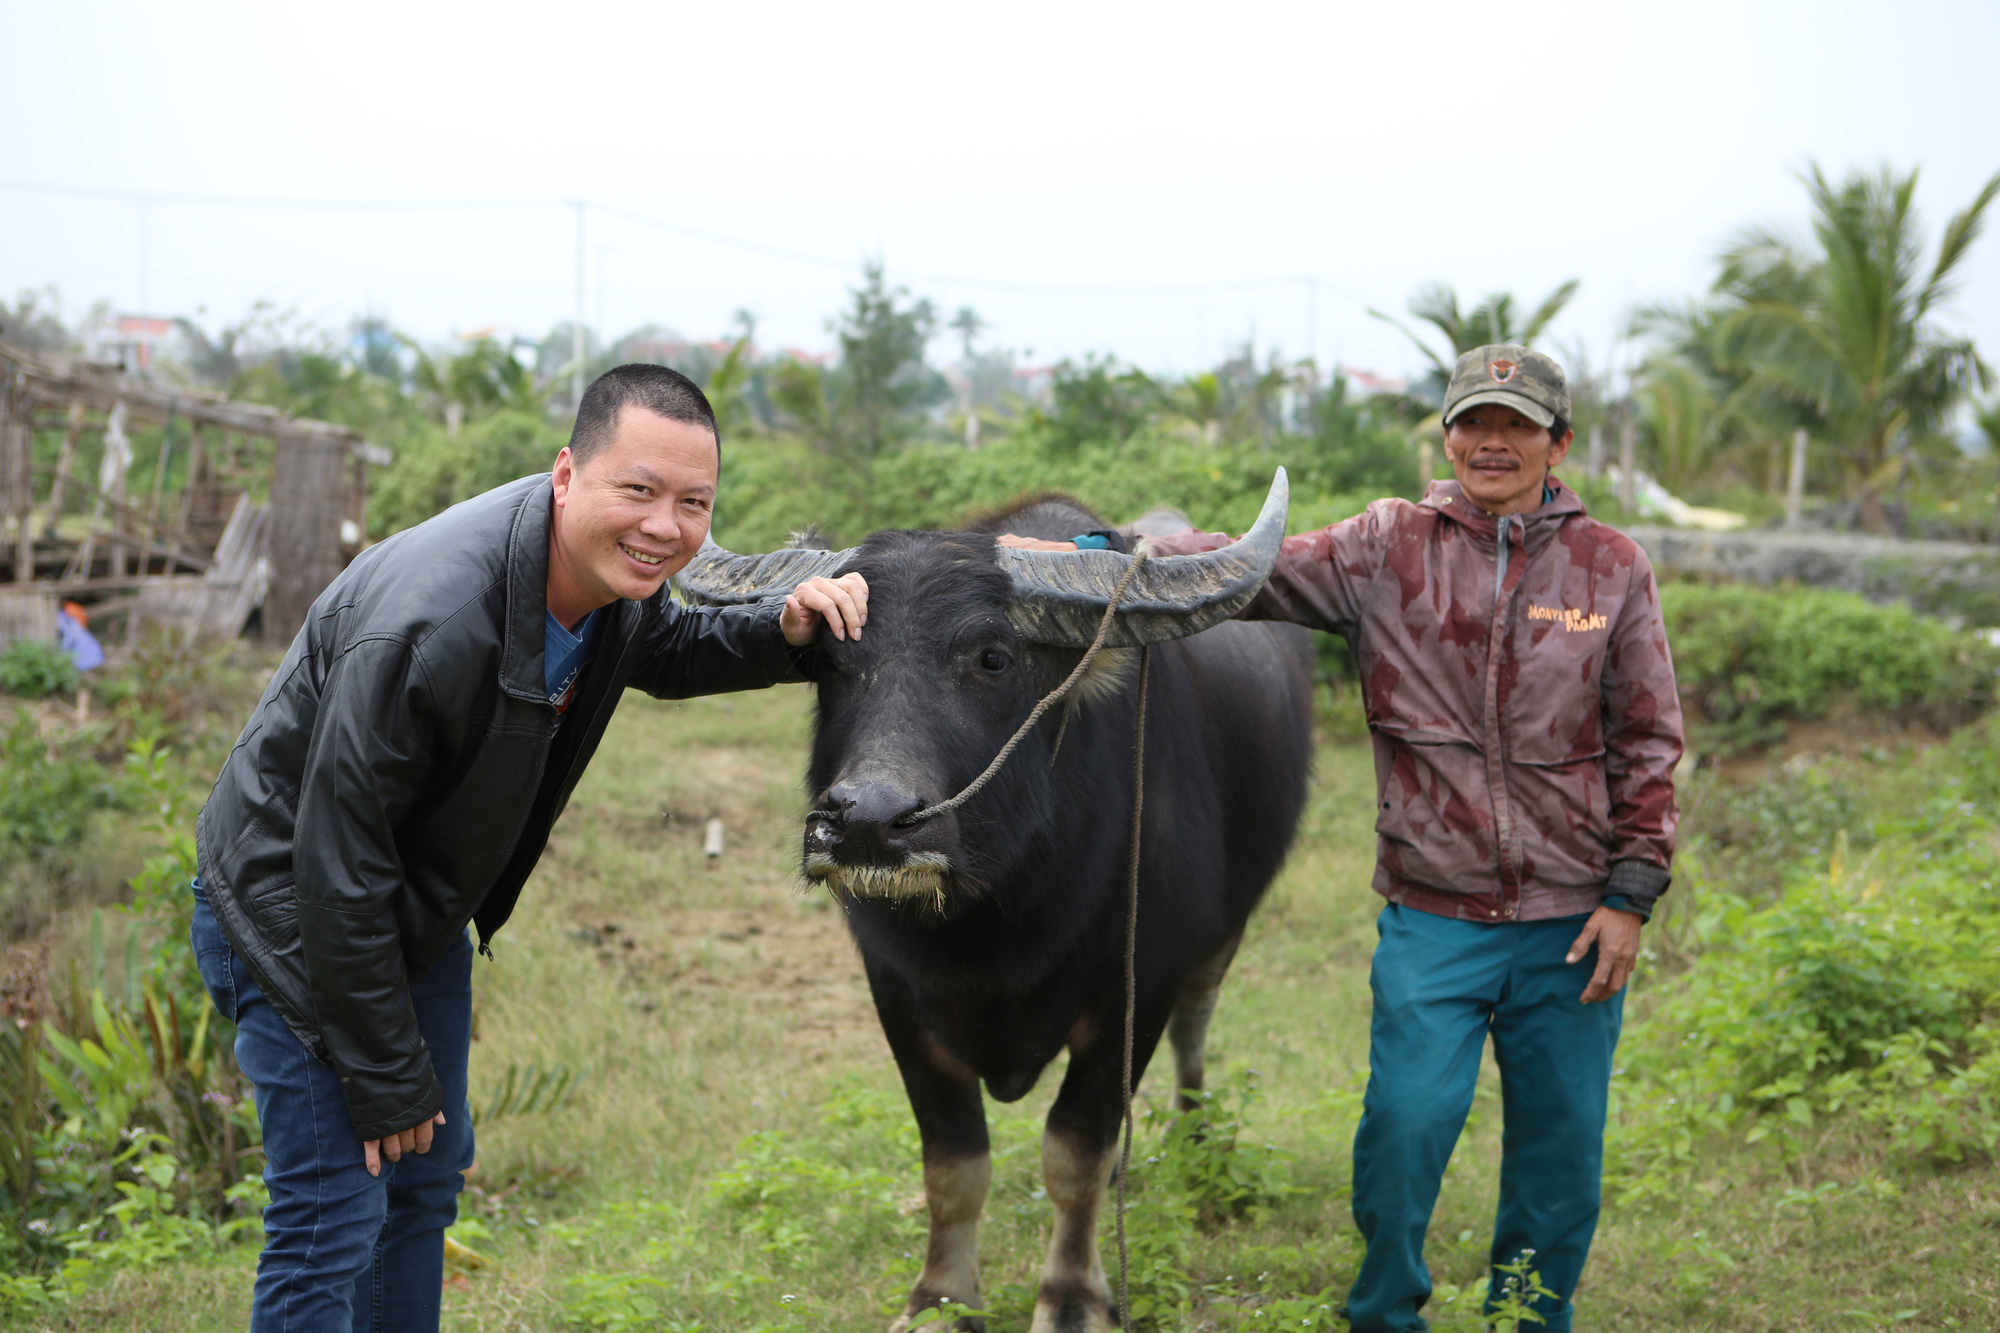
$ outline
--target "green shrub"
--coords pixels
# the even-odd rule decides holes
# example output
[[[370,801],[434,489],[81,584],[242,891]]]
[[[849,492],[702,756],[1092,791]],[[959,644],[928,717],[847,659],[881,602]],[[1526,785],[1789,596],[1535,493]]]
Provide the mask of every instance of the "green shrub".
[[[567,434],[538,414],[518,409],[502,409],[471,419],[455,437],[428,421],[412,427],[397,443],[395,466],[371,474],[370,528],[379,537],[412,526],[459,502],[520,477],[550,470]]]
[[[1806,588],[1670,583],[1662,586],[1662,601],[1679,684],[1713,724],[1707,741],[1724,749],[1768,743],[1781,737],[1786,721],[1820,718],[1836,700],[1847,696],[1866,708],[1922,711],[1943,725],[1968,720],[1992,705],[2000,652],[1977,636],[1915,614],[1902,605],[1875,605],[1855,594]]]
[[[1686,820],[1682,856],[1689,865],[1699,866],[1704,878],[1729,884],[1735,893],[1760,900],[1776,894],[1790,877],[1817,872],[1840,838],[1856,849],[1873,845],[1874,835],[1866,798],[1853,774],[1834,765],[1793,762],[1757,782],[1732,786],[1705,774],[1698,777],[1692,795],[1683,797]]]
[[[974,453],[957,446],[920,444],[883,455],[869,463],[833,462],[792,440],[746,440],[726,453],[717,512],[717,540],[735,550],[769,549],[783,543],[789,533],[817,522],[841,543],[855,543],[874,530],[902,527],[949,528],[1027,495],[1048,491],[1068,492],[1112,522],[1128,522],[1156,505],[1178,506],[1202,529],[1241,532],[1254,521],[1279,462],[1291,468],[1293,531],[1310,530],[1356,513],[1380,492],[1335,490],[1330,481],[1345,475],[1336,469],[1321,478],[1308,457],[1249,445],[1207,444],[1149,430],[1122,442],[1084,442],[1067,449],[1034,432],[1024,431]]]
[[[78,739],[58,736],[44,737],[33,715],[21,706],[12,724],[0,736],[0,853],[59,860],[78,848],[96,811],[126,806],[130,797],[127,785],[97,762]]]
[[[1991,806],[1966,799],[1967,773],[1991,772],[2000,735],[1989,724],[1881,778],[1895,807],[1853,827],[1876,841],[1865,853],[1844,828],[1820,851],[1803,850],[1782,874],[1783,892],[1763,903],[1695,874],[1694,964],[1654,992],[1622,1055],[1606,1172],[1625,1202],[1673,1201],[1710,1141],[1769,1142],[1787,1163],[1818,1150],[1833,1116],[1864,1125],[1877,1150],[1912,1161],[1992,1157],[2000,1145],[2000,953],[2000,849]]]
[[[39,698],[59,692],[74,691],[80,682],[80,674],[72,659],[56,643],[33,639],[17,639],[0,651],[0,691],[28,698]]]

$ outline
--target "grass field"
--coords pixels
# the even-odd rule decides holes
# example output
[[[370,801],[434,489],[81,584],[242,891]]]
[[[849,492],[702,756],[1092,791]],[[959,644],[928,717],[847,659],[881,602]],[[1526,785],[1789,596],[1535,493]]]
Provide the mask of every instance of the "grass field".
[[[449,1277],[445,1323],[452,1329],[870,1330],[884,1327],[918,1268],[924,1227],[914,1131],[841,919],[823,897],[802,897],[793,872],[810,698],[801,687],[670,705],[630,696],[511,923],[476,970],[475,1109],[515,1070],[588,1067],[577,1094],[559,1109],[486,1118],[457,1237],[487,1260]],[[1366,1072],[1369,956],[1378,901],[1370,892],[1372,781],[1367,749],[1324,734],[1315,795],[1297,851],[1252,925],[1211,1034],[1211,1083],[1258,1090],[1244,1114],[1243,1157],[1272,1189],[1244,1216],[1204,1230],[1147,1213],[1143,1183],[1134,1237],[1163,1290],[1183,1286],[1187,1311],[1161,1327],[1279,1327],[1252,1312],[1277,1298],[1344,1293],[1360,1254],[1347,1209],[1348,1149]],[[1609,1208],[1579,1299],[1581,1330],[2000,1329],[2000,1169],[1890,1171],[1862,1131],[1834,1121],[1812,1157],[1790,1162],[1718,1149],[1685,1193],[1637,1212]],[[995,1180],[983,1230],[984,1284],[996,1331],[1021,1329],[1049,1221],[1038,1178],[1039,1120],[1062,1072],[1053,1068],[1023,1104],[994,1108]],[[254,1255],[246,1245],[215,1261],[121,1275],[42,1327],[184,1330],[243,1327]],[[1437,1210],[1428,1250],[1447,1327],[1482,1277],[1496,1186],[1498,1083],[1489,1068]],[[714,863],[701,855],[702,825],[722,818],[728,850]],[[1343,1327],[1302,1301],[1282,1327]],[[1650,971],[1641,966],[1627,1027],[1645,1024]],[[1142,1109],[1157,1110],[1163,1085],[1156,1075],[1141,1090]],[[1141,1155],[1158,1143],[1158,1120],[1142,1125]]]

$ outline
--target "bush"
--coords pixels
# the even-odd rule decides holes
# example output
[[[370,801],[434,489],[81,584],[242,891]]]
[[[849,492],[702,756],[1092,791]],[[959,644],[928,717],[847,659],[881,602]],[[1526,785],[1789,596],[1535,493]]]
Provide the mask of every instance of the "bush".
[[[12,725],[0,734],[0,853],[44,859],[62,857],[79,845],[96,811],[122,807],[130,800],[127,786],[117,775],[106,771],[77,738],[44,737],[33,715],[24,707],[19,707]]]
[[[371,535],[381,537],[419,523],[452,505],[517,478],[550,470],[558,452],[567,443],[566,434],[538,414],[516,409],[501,409],[469,421],[455,437],[427,421],[412,429],[396,445],[396,466],[373,473],[369,515]]]
[[[1833,702],[1846,696],[1867,708],[1920,713],[1941,727],[1970,720],[1992,705],[2000,652],[1980,637],[1917,615],[1902,605],[1875,605],[1852,593],[1794,587],[1668,583],[1660,589],[1680,689],[1710,720],[1708,744],[1726,750],[1781,739],[1786,722],[1822,717]]]
[[[17,639],[0,652],[0,691],[28,698],[41,698],[55,693],[74,691],[80,682],[80,674],[72,659],[55,643],[32,639]]]
[[[1781,875],[1783,891],[1764,903],[1725,888],[1702,885],[1693,904],[1695,963],[1654,994],[1625,1051],[1607,1168],[1626,1202],[1674,1200],[1710,1139],[1771,1143],[1786,1163],[1821,1150],[1830,1118],[1848,1116],[1878,1152],[1916,1162],[1993,1156],[2000,1147],[2000,958],[1990,945],[2000,934],[2000,856],[1991,807],[1967,800],[1968,777],[1992,772],[1998,735],[1990,724],[1890,774],[1884,784],[1908,813],[1858,817],[1822,850],[1801,852]]]

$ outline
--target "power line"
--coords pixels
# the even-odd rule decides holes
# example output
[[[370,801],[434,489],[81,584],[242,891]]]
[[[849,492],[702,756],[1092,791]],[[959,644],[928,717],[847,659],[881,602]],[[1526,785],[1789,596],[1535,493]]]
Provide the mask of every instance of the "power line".
[[[491,211],[559,206],[570,201],[536,198],[401,200],[353,200],[196,193],[180,191],[150,191],[26,182],[0,181],[0,191],[114,200],[128,203],[173,206],[233,208],[264,210],[382,212]]]
[[[100,199],[145,205],[289,211],[390,212],[464,212],[583,207],[612,218],[692,240],[763,257],[851,273],[856,261],[724,234],[613,205],[587,200],[527,197],[480,199],[320,199],[166,191],[147,191],[0,180],[0,191]],[[1058,283],[981,277],[905,269],[909,279],[945,286],[1004,294],[1093,299],[1171,299],[1288,287],[1313,292],[1320,286],[1362,301],[1360,292],[1311,274],[1275,275],[1199,283],[1124,286]]]

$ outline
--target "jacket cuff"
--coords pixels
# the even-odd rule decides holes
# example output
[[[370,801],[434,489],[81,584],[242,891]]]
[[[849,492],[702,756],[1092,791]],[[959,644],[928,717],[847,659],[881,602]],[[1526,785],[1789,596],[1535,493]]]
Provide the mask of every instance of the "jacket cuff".
[[[1649,921],[1654,905],[1671,884],[1671,873],[1654,863],[1638,860],[1620,860],[1612,865],[1606,886],[1605,905],[1637,914]]]
[[[351,1118],[355,1125],[357,1137],[364,1141],[380,1139],[424,1123],[444,1108],[444,1091],[433,1069],[426,1069],[423,1088],[418,1098],[406,1108],[386,1115],[380,1112],[379,1103],[371,1099],[366,1107],[357,1106],[353,1082],[343,1078]]]

